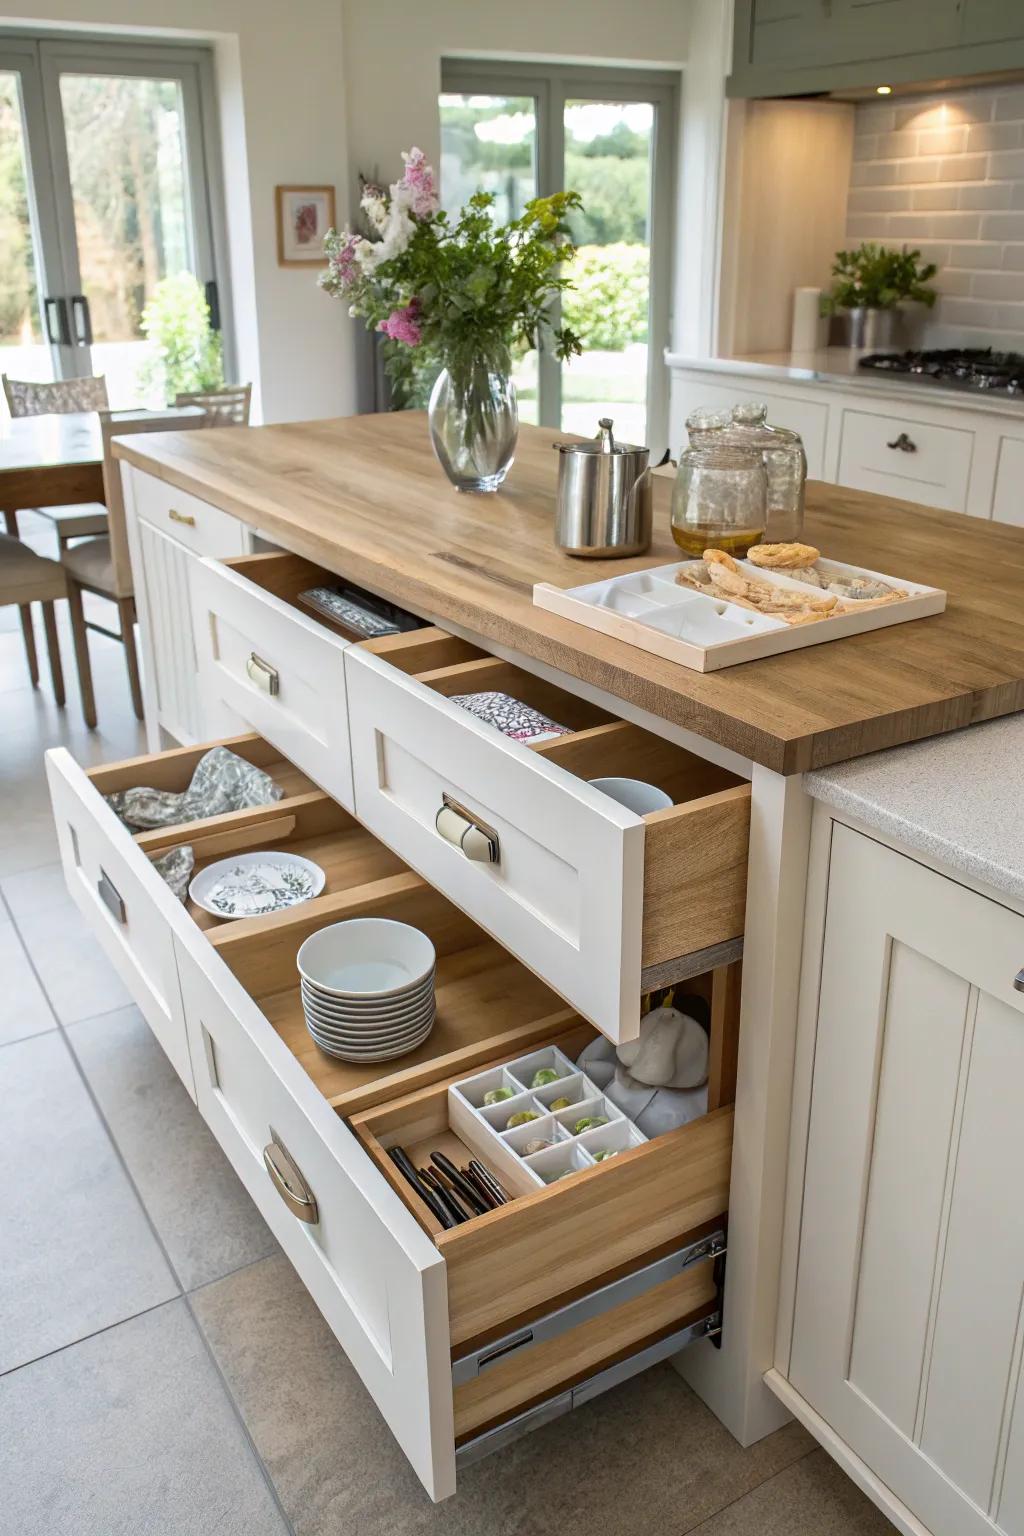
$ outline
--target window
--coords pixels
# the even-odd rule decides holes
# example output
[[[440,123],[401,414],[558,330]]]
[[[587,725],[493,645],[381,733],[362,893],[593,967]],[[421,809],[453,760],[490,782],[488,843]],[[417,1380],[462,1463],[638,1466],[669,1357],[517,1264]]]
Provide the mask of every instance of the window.
[[[667,429],[667,380],[660,353],[669,340],[674,147],[677,117],[675,77],[654,72],[444,61],[440,102],[442,200],[448,209],[458,208],[475,189],[495,193],[497,218],[515,217],[529,198],[566,188],[580,191],[585,209],[574,220],[574,237],[580,248],[572,270],[576,289],[563,299],[563,318],[584,337],[584,356],[562,365],[546,350],[520,358],[515,372],[521,418],[593,436],[598,415],[611,414],[620,438],[664,447]]]
[[[42,379],[105,374],[112,406],[146,403],[149,347],[141,326],[142,313],[161,281],[189,273],[201,286],[219,325],[215,236],[209,169],[212,160],[212,68],[206,51],[179,47],[0,37],[0,369],[15,377]]]

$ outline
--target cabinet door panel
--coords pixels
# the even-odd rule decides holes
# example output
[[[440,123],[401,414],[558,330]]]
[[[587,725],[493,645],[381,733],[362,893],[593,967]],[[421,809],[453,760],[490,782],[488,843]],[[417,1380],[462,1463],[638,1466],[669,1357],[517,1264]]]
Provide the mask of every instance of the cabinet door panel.
[[[1024,918],[845,827],[836,827],[832,847],[790,1375],[794,1386],[936,1536],[961,1536],[1012,1528],[1023,1494],[1009,1444],[1020,1443],[1024,1208],[1015,1193],[1024,1157],[1019,1091],[1024,1063],[1024,999],[1012,982],[1024,959]]]

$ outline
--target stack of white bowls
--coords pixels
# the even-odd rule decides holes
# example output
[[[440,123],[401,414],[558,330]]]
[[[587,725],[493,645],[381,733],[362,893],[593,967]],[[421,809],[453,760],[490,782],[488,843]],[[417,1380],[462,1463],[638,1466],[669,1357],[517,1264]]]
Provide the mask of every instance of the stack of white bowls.
[[[304,1014],[311,1037],[325,1053],[347,1061],[369,1063],[399,1057],[421,1045],[430,1033],[435,1019],[435,947],[419,929],[390,919],[360,918],[333,924],[314,933],[300,947],[297,958]]]

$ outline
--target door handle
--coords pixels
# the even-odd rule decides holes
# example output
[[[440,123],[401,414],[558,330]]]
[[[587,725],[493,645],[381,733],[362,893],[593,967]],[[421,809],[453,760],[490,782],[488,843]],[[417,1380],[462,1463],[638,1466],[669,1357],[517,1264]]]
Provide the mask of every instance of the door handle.
[[[71,346],[71,337],[66,300],[62,297],[45,297],[43,303],[44,313],[48,340],[51,345]]]
[[[263,1150],[263,1160],[275,1188],[290,1211],[301,1221],[315,1225],[319,1220],[318,1206],[314,1195],[297,1165],[280,1141],[274,1128],[270,1127],[271,1140]]]
[[[1020,992],[1024,993],[1024,967],[1014,976],[1013,985],[1014,989]]]
[[[887,447],[892,450],[896,450],[908,453],[915,453],[917,450],[917,446],[906,432],[900,432],[894,441],[887,442]]]
[[[92,345],[93,339],[89,301],[83,293],[71,296],[70,302],[73,321],[76,345],[88,347]]]
[[[435,828],[443,838],[461,851],[467,858],[478,862],[496,865],[500,860],[500,847],[498,833],[472,812],[444,792],[442,805],[435,817]]]
[[[204,292],[209,311],[209,324],[212,331],[217,332],[221,331],[221,319],[219,305],[219,297],[217,284],[215,280],[208,280],[204,286]]]
[[[246,664],[246,670],[249,677],[257,686],[272,697],[278,695],[280,683],[278,671],[260,658],[255,652],[251,652]]]
[[[97,888],[100,898],[119,924],[127,925],[127,913],[123,899],[103,869],[101,868],[97,883]]]
[[[170,520],[179,524],[190,527],[196,527],[196,518],[192,515],[184,514],[173,508],[168,509],[168,516]]]

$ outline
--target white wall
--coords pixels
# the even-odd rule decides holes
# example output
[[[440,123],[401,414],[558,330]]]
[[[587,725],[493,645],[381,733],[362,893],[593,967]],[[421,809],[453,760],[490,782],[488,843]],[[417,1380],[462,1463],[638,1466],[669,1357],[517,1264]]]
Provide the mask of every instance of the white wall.
[[[262,418],[270,422],[339,415],[354,409],[354,330],[342,307],[316,289],[316,272],[277,266],[274,193],[276,183],[334,184],[337,188],[340,215],[346,203],[347,161],[341,0],[303,0],[295,7],[273,0],[20,0],[18,17],[4,17],[4,25],[47,26],[202,41],[214,46],[220,102],[231,275],[241,376],[260,382]]]

